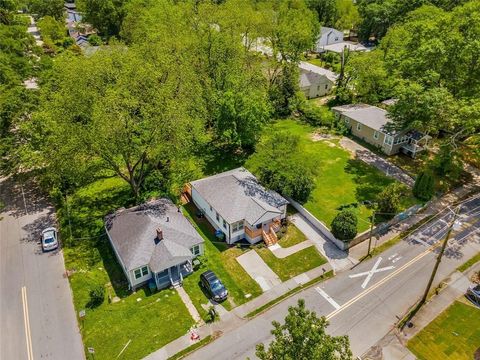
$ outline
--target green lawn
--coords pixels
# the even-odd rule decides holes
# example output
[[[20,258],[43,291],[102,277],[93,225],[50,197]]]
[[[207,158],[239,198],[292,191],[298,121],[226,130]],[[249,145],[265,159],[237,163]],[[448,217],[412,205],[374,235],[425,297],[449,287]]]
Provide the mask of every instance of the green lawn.
[[[320,254],[314,246],[311,246],[282,259],[276,257],[268,248],[264,247],[255,249],[260,256],[265,262],[279,277],[283,281],[288,280],[295,276],[315,268],[324,264],[328,261]]]
[[[204,319],[207,315],[206,311],[200,305],[205,304],[209,301],[199,284],[199,280],[200,274],[208,269],[214,271],[224,284],[229,292],[229,298],[222,304],[229,310],[252,299],[262,293],[260,286],[250,277],[236,260],[245,250],[235,247],[229,247],[226,243],[218,241],[214,235],[214,229],[205,218],[199,220],[195,215],[195,206],[191,203],[184,206],[184,214],[189,218],[205,241],[205,253],[202,259],[202,267],[184,280],[184,288],[191,298],[195,306]],[[248,298],[245,295],[250,294]]]
[[[284,233],[278,234],[279,240],[278,242],[282,247],[287,248],[307,240],[306,236],[294,225],[294,224],[290,223],[286,226],[286,230]]]
[[[374,200],[378,193],[382,191],[388,184],[396,182],[375,168],[359,160],[352,159],[350,153],[342,148],[335,139],[326,141],[313,141],[311,136],[315,129],[309,125],[290,119],[275,122],[264,132],[265,136],[273,132],[284,131],[300,135],[304,144],[306,156],[317,165],[318,172],[315,182],[315,187],[311,194],[309,199],[304,205],[312,214],[329,226],[337,213],[342,206],[353,204],[366,200]],[[369,228],[369,220],[372,210],[360,204],[356,209],[359,218],[358,231],[363,232]],[[403,208],[416,204],[416,200],[411,196],[404,198]],[[246,163],[247,168],[254,169],[258,167],[253,156]]]
[[[470,305],[456,301],[423,330],[408,342],[408,347],[418,358],[427,360],[432,359],[469,360],[474,358],[474,354],[480,346],[480,310]]]
[[[82,335],[85,346],[95,348],[95,359],[115,359],[125,345],[131,340],[121,358],[126,359],[139,359],[186,333],[194,322],[177,293],[170,290],[165,290],[152,294],[147,290],[141,289],[134,293],[128,291],[125,277],[117,262],[110,245],[104,234],[103,219],[107,213],[120,207],[131,205],[129,190],[124,182],[116,177],[97,181],[83,188],[70,197],[68,203],[68,212],[66,206],[60,207],[58,211],[63,243],[66,268],[74,273],[69,277],[76,311],[86,309],[86,319],[80,323]],[[86,307],[89,300],[89,292],[95,285],[104,285],[107,291],[105,301],[99,306],[92,309]],[[79,240],[69,239],[70,223],[73,236]],[[115,296],[119,298],[120,302],[110,303]]]

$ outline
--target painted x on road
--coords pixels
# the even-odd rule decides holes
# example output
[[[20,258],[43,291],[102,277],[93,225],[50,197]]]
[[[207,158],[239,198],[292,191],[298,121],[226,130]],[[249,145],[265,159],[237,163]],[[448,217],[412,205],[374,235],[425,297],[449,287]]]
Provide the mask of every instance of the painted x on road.
[[[351,275],[348,277],[353,278],[365,276],[367,277],[365,279],[361,286],[363,290],[364,289],[365,289],[368,284],[375,273],[386,271],[396,268],[393,266],[389,266],[381,268],[377,268],[382,260],[382,257],[379,257],[374,265],[371,270]]]

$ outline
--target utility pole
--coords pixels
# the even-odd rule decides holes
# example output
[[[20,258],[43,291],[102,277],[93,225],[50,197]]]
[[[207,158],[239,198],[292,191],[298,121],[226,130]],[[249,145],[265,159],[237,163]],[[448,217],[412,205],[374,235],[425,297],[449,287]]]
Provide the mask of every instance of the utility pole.
[[[375,221],[375,217],[376,213],[374,210],[371,217],[370,231],[369,238],[368,249],[367,256],[370,256],[371,249],[371,245],[373,233],[373,229]]]
[[[426,288],[423,296],[419,304],[419,307],[423,305],[426,301],[439,266],[447,245],[449,239],[452,231],[460,209],[460,206],[458,206],[454,213],[454,216],[451,224],[442,244],[442,246],[438,255],[431,275]]]

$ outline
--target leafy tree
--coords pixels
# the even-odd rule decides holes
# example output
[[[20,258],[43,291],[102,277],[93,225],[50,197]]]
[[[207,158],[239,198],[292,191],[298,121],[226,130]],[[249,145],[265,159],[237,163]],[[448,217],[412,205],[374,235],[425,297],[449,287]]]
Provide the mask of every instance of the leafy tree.
[[[434,194],[435,188],[435,181],[433,176],[431,172],[427,171],[422,171],[417,177],[413,188],[413,192],[414,196],[421,200],[427,201],[431,199]]]
[[[28,0],[27,5],[31,13],[36,14],[40,18],[46,16],[50,16],[57,20],[62,20],[64,17],[64,0]]]
[[[191,69],[178,61],[174,63],[165,52],[149,52],[150,60],[140,49],[112,45],[108,49],[96,53],[90,57],[76,57],[69,55],[58,57],[53,70],[53,80],[43,87],[43,106],[35,115],[27,130],[26,146],[39,151],[42,157],[40,161],[54,174],[62,177],[64,173],[75,175],[74,171],[84,174],[91,174],[100,170],[112,172],[128,183],[135,198],[138,199],[145,177],[155,169],[169,168],[168,163],[187,155],[201,128],[201,122],[191,116],[196,102],[191,98],[195,93],[196,79]]]
[[[326,333],[326,329],[328,325],[328,321],[323,317],[318,318],[315,312],[306,309],[304,300],[300,299],[296,307],[290,306],[285,320],[285,324],[281,324],[275,321],[272,323],[274,327],[272,334],[275,338],[266,349],[264,344],[258,344],[256,348],[256,356],[262,360],[285,359],[298,359],[321,360],[327,359],[336,360],[348,360],[352,359],[352,354],[350,348],[348,336],[331,336]]]
[[[78,8],[84,12],[84,21],[91,24],[103,35],[108,37],[113,36],[118,36],[120,32],[124,18],[126,14],[126,5],[128,0],[82,0],[78,2]]]
[[[345,241],[355,238],[357,231],[357,225],[358,221],[356,213],[351,209],[346,208],[342,210],[336,215],[331,224],[332,233],[337,239]]]
[[[401,202],[401,198],[406,195],[407,191],[407,187],[405,185],[397,183],[393,183],[385,187],[383,191],[378,194],[377,200],[378,208],[378,212],[382,213],[381,215],[385,217],[392,217],[400,210]]]
[[[253,170],[258,176],[260,181],[268,188],[272,189],[301,202],[306,202],[314,186],[314,174],[315,168],[307,156],[303,152],[299,136],[294,135],[284,132],[274,133],[271,138],[269,138],[260,143],[256,152],[249,161]]]
[[[318,19],[322,26],[333,27],[338,19],[337,11],[337,7],[338,1],[336,0],[306,0],[307,5],[311,10],[315,12],[318,17]]]
[[[93,34],[88,37],[88,42],[93,46],[98,46],[102,45],[102,41],[99,35]]]
[[[48,15],[37,22],[39,28],[41,32],[43,37],[55,42],[62,40],[66,37],[66,32],[65,25],[62,21],[58,21],[54,18]]]
[[[356,29],[358,25],[361,21],[361,18],[359,13],[357,7],[353,1],[347,0],[336,0],[337,14],[337,18],[335,22],[335,28],[343,30],[344,29],[350,30],[351,29]]]

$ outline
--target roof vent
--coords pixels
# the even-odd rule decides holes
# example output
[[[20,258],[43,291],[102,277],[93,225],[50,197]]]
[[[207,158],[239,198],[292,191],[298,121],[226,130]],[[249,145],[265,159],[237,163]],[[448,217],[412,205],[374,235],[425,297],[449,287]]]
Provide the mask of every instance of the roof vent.
[[[157,236],[157,240],[159,241],[163,240],[163,229],[162,231],[161,227],[158,227],[156,230]]]
[[[166,222],[169,222],[169,217],[167,215],[166,220]]]

